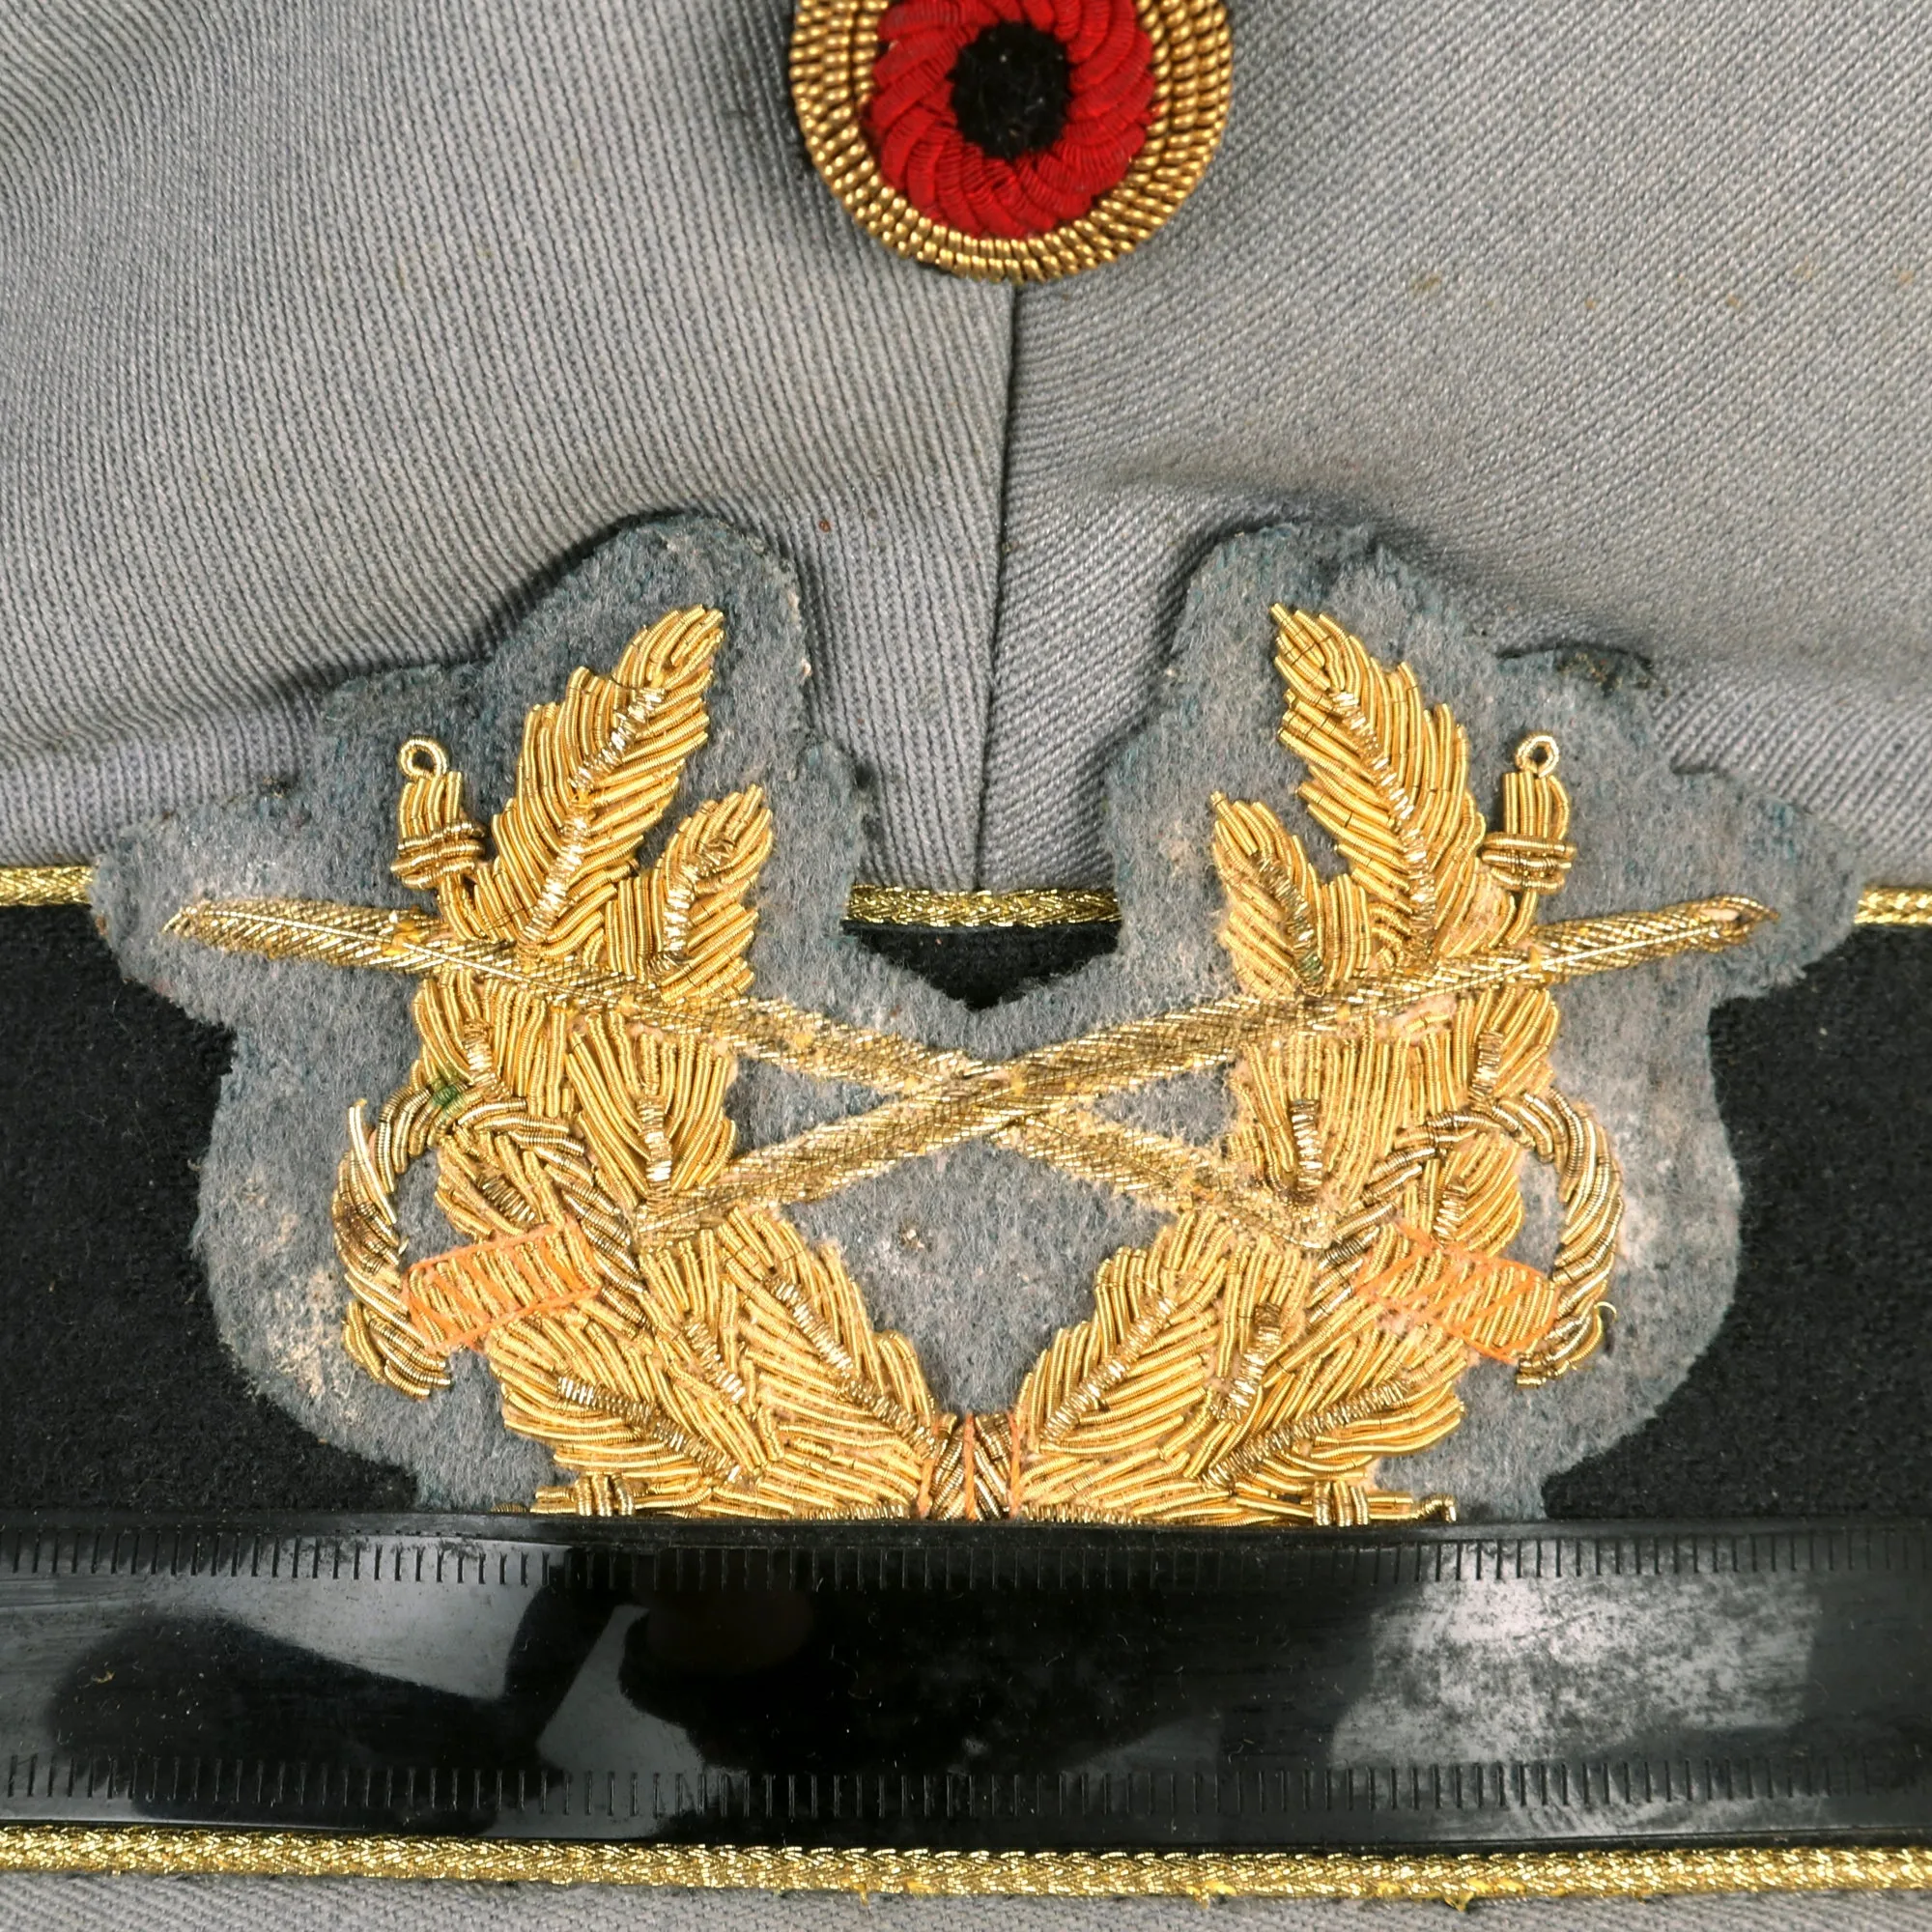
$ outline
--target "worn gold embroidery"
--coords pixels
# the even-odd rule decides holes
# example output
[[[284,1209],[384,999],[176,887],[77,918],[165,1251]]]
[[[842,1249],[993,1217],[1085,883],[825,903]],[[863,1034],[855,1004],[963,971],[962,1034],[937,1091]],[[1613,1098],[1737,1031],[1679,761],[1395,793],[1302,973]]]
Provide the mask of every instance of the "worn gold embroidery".
[[[1855,921],[1861,924],[1932,926],[1932,889],[1869,887],[1861,894]]]
[[[1605,919],[1539,923],[1573,856],[1555,746],[1538,737],[1520,747],[1492,832],[1470,794],[1461,727],[1328,619],[1276,610],[1284,743],[1309,769],[1300,794],[1349,867],[1326,878],[1264,804],[1214,799],[1212,853],[1228,897],[1223,934],[1241,991],[989,1064],[750,996],[751,892],[774,833],[756,789],[700,804],[671,829],[654,865],[635,863],[703,736],[718,613],[676,611],[635,639],[609,678],[584,670],[527,721],[515,795],[485,837],[440,745],[405,745],[396,875],[437,898],[437,915],[300,901],[237,901],[185,908],[172,929],[224,947],[415,973],[421,1058],[373,1120],[355,1108],[332,1211],[353,1296],[345,1342],[366,1371],[416,1398],[447,1384],[452,1353],[480,1350],[501,1383],[508,1425],[546,1443],[575,1481],[538,1495],[538,1508],[598,1513],[1353,1522],[1445,1513],[1449,1502],[1380,1488],[1377,1463],[1441,1439],[1462,1415],[1455,1383],[1474,1360],[1506,1361],[1528,1385],[1574,1368],[1599,1344],[1621,1211],[1619,1170],[1600,1126],[1549,1082],[1555,983],[1747,936],[1765,909],[1736,896]],[[1156,1204],[1175,1217],[1150,1248],[1120,1251],[1098,1271],[1092,1318],[1057,1336],[1003,1412],[942,1411],[904,1338],[875,1330],[835,1250],[809,1248],[783,1209],[975,1137]],[[741,1154],[723,1105],[739,1054],[884,1093],[880,1104]],[[1236,1122],[1224,1148],[1199,1148],[1094,1113],[1108,1094],[1233,1061]],[[394,1211],[402,1173],[434,1149],[440,1204],[466,1245],[412,1264]],[[1525,1152],[1552,1169],[1564,1225],[1548,1273],[1513,1258]]]

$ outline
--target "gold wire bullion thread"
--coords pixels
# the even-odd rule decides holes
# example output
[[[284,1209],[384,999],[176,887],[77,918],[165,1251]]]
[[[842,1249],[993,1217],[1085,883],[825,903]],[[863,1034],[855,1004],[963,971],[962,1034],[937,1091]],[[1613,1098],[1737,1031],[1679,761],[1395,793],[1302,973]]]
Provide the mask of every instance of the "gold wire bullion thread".
[[[1220,142],[1232,94],[1232,41],[1223,0],[1136,0],[1136,10],[1151,41],[1156,102],[1145,142],[1118,184],[1098,197],[1086,214],[1036,236],[1014,239],[976,236],[930,219],[886,181],[867,138],[863,118],[889,0],[801,0],[792,30],[790,71],[795,110],[810,159],[827,185],[867,234],[902,255],[973,278],[1011,282],[1046,280],[1105,263],[1133,248],[1162,226],[1196,185]]]
[[[1413,1380],[1400,1376],[1247,1443],[1206,1472],[1209,1481],[1232,1483],[1283,1451],[1301,1445],[1334,1430],[1404,1406],[1417,1392]]]
[[[416,1398],[448,1384],[451,1353],[479,1348],[502,1386],[506,1423],[547,1443],[575,1480],[537,1494],[538,1510],[785,1517],[1032,1516],[1042,1520],[1363,1522],[1451,1514],[1453,1502],[1375,1488],[1378,1461],[1424,1448],[1456,1427],[1463,1368],[1488,1355],[1532,1385],[1575,1367],[1600,1341],[1623,1203],[1618,1169],[1601,1126],[1549,1084],[1550,986],[1583,974],[1740,942],[1766,913],[1739,897],[1597,920],[1538,923],[1537,900],[1562,889],[1574,854],[1553,740],[1525,739],[1503,781],[1501,824],[1490,832],[1469,794],[1462,731],[1329,619],[1275,610],[1285,744],[1309,769],[1300,795],[1350,868],[1326,878],[1265,805],[1212,800],[1236,996],[1114,1026],[993,1065],[750,996],[748,893],[771,848],[770,811],[756,787],[696,807],[646,871],[635,858],[702,740],[718,613],[676,611],[634,639],[611,677],[576,671],[562,699],[529,714],[514,796],[486,838],[440,744],[404,745],[395,876],[438,899],[437,915],[277,899],[185,908],[171,929],[219,946],[414,974],[422,1058],[371,1122],[355,1108],[331,1214],[352,1294],[344,1343],[364,1370]],[[1175,1217],[1149,1248],[1119,1250],[1096,1276],[1093,1318],[1057,1334],[1006,1411],[941,1413],[905,1339],[876,1330],[835,1252],[809,1250],[779,1210],[970,1138],[986,1138],[1161,1207]],[[886,1093],[881,1104],[733,1159],[724,1097],[737,1054]],[[1088,1111],[1106,1095],[1234,1059],[1236,1122],[1223,1151],[1144,1132]],[[435,1148],[440,1204],[469,1244],[408,1266],[394,1203],[402,1174]],[[1505,1255],[1522,1214],[1516,1165],[1524,1151],[1553,1170],[1564,1218],[1548,1276]],[[970,895],[974,917],[1064,914],[1065,906]],[[1889,892],[1886,919],[1928,911],[1932,895]]]
[[[440,745],[404,747],[396,875],[437,898],[437,915],[283,900],[186,907],[173,930],[221,946],[414,973],[422,1057],[371,1122],[355,1109],[332,1211],[353,1297],[344,1340],[363,1368],[414,1397],[447,1384],[453,1349],[479,1347],[502,1387],[508,1425],[548,1444],[574,1480],[535,1498],[544,1512],[1357,1523],[1446,1514],[1450,1501],[1377,1489],[1377,1462],[1428,1446],[1457,1426],[1462,1371],[1487,1354],[1531,1384],[1568,1371],[1598,1346],[1623,1203],[1615,1159],[1598,1123],[1549,1084],[1550,987],[1573,977],[1746,939],[1765,910],[1740,897],[1602,919],[1540,924],[1529,915],[1568,872],[1568,804],[1548,740],[1522,745],[1492,834],[1469,796],[1461,728],[1330,620],[1275,611],[1285,743],[1310,770],[1301,795],[1350,867],[1325,878],[1267,807],[1215,798],[1213,845],[1238,994],[1103,1029],[993,1065],[750,996],[751,887],[772,846],[769,810],[756,788],[695,807],[644,870],[634,858],[702,738],[717,613],[675,611],[633,639],[609,678],[583,670],[527,720],[515,794],[486,838]],[[971,1138],[985,1138],[1163,1206],[1174,1217],[1147,1249],[1120,1249],[1098,1270],[1092,1318],[1057,1334],[1005,1411],[942,1413],[904,1337],[876,1330],[834,1249],[809,1249],[780,1210]],[[884,1093],[879,1104],[734,1158],[724,1095],[740,1054]],[[1223,1152],[1147,1133],[1089,1111],[1105,1096],[1235,1059],[1236,1123]],[[440,1206],[469,1244],[407,1267],[394,1202],[402,1173],[434,1147]],[[1548,1276],[1505,1256],[1522,1214],[1516,1168],[1524,1151],[1553,1170],[1564,1218]]]
[[[648,944],[640,929],[631,932],[630,955],[645,971],[615,975],[587,971],[560,950],[559,930],[581,936],[585,929],[570,911],[593,851],[627,851],[639,828],[635,807],[621,839],[598,837],[594,802],[598,786],[622,769],[634,728],[647,727],[665,703],[665,692],[626,682],[622,666],[615,686],[573,680],[570,703],[534,713],[525,757],[535,756],[536,798],[526,810],[524,791],[497,823],[503,859],[487,875],[479,867],[482,838],[462,809],[461,786],[439,747],[419,739],[406,747],[397,871],[407,882],[439,892],[443,929],[409,916],[283,902],[187,910],[179,929],[222,943],[442,974],[447,990],[439,994],[434,977],[418,1000],[426,1020],[465,983],[476,982],[488,998],[535,995],[546,1004],[625,1012],[627,1032],[681,1034],[696,1047],[751,1048],[797,1064],[808,1047],[816,1071],[901,1089],[903,1099],[740,1159],[680,1205],[651,1187],[632,1209],[638,1246],[628,1245],[616,1206],[596,1187],[588,1148],[554,1123],[541,1123],[513,1101],[492,1101],[457,1116],[458,1125],[488,1120],[504,1148],[539,1160],[534,1179],[549,1171],[588,1254],[568,1264],[551,1254],[554,1240],[525,1233],[550,1200],[524,1203],[509,1231],[410,1272],[436,1281],[467,1264],[471,1281],[449,1290],[448,1305],[425,1316],[440,1345],[487,1336],[493,1362],[512,1384],[497,1352],[550,1311],[596,1306],[584,1293],[585,1274],[601,1274],[630,1322],[645,1320],[647,1293],[640,1269],[647,1248],[689,1236],[739,1208],[809,1197],[973,1133],[1016,1137],[1031,1128],[1087,1143],[1073,1163],[1089,1172],[1125,1169],[1117,1142],[1154,1169],[1201,1158],[1199,1151],[1159,1144],[1078,1113],[1066,1103],[1225,1057],[1264,1034],[1320,1019],[1335,1032],[1359,1031],[1385,1006],[1400,1010],[1469,984],[1469,962],[1434,968],[1425,985],[1399,979],[1362,997],[1362,988],[1338,983],[1326,1008],[1304,969],[1288,1002],[1254,995],[1066,1042],[1001,1067],[984,1067],[957,1055],[933,1055],[910,1042],[840,1029],[812,1015],[745,1001],[702,1010],[688,982],[705,961],[689,948],[700,881],[749,874],[746,864],[719,848],[698,856],[668,851],[657,871],[659,914]],[[1021,1462],[1093,1420],[1135,1371],[1176,1313],[1177,1294],[1154,1289],[1137,1311],[1095,1334],[1085,1361],[1057,1357],[1034,1396],[1006,1415],[937,1417],[922,1386],[908,1400],[889,1387],[890,1362],[876,1357],[869,1371],[822,1317],[793,1268],[766,1268],[763,1293],[781,1306],[843,1405],[886,1428],[896,1441],[926,1451],[918,1463],[915,1509],[998,1510],[1003,1485],[1009,1513],[1018,1513],[1022,1492],[1044,1512],[1112,1517],[1122,1509],[1148,1510],[1153,1501],[1141,1486],[1112,1492],[1084,1481],[1055,1495],[1050,1476],[1027,1488]],[[415,1336],[411,1318],[425,1307],[416,1295],[399,1293],[400,1239],[394,1226],[393,1190],[401,1170],[438,1137],[443,1110],[428,1106],[431,1078],[423,1072],[385,1105],[373,1132],[355,1122],[337,1204],[337,1236],[357,1299],[347,1337],[358,1362],[416,1395],[441,1383],[448,1373]],[[1568,1300],[1557,1297],[1542,1340],[1559,1332],[1557,1316],[1593,1302],[1614,1243],[1614,1163],[1599,1161],[1590,1188],[1576,1181],[1577,1156],[1560,1152],[1552,1124],[1576,1120],[1547,1103],[1540,1137],[1500,1112],[1458,1118],[1419,1153],[1404,1154],[1380,1194],[1369,1188],[1352,1225],[1328,1243],[1323,1217],[1302,1206],[1290,1211],[1291,1243],[1321,1252],[1322,1307],[1331,1319],[1350,1268],[1364,1260],[1395,1216],[1395,1186],[1409,1184],[1430,1159],[1446,1157],[1456,1138],[1492,1126],[1513,1130],[1543,1157],[1555,1160],[1571,1219],[1565,1238],[1575,1248],[1579,1201],[1585,1236],[1596,1242],[1583,1265],[1561,1253],[1551,1283],[1569,1282]],[[1713,902],[1691,911],[1538,931],[1539,944],[1502,973],[1541,986],[1554,977],[1694,944],[1724,944],[1759,913],[1747,902]],[[1357,766],[1370,774],[1410,887],[1412,914],[1402,938],[1405,957],[1426,959],[1439,907],[1431,855],[1430,787],[1410,798],[1382,750],[1378,724],[1346,680],[1329,695]],[[568,1344],[565,1368],[547,1377],[545,1395],[573,1408],[614,1417],[716,1479],[722,1457],[698,1450],[699,1435],[666,1409],[664,1395],[628,1395],[579,1373]],[[676,659],[681,643],[715,642],[715,628],[702,613],[675,613],[653,633],[640,635],[625,659]],[[440,1024],[454,1028],[478,1094],[492,1094],[503,1086],[498,1055],[471,1023],[455,1014]],[[557,1502],[576,1508],[628,1510],[636,1502],[622,1474],[591,1468]],[[1131,1459],[1158,1451],[1177,1418],[1156,1411],[1125,1423],[1102,1417],[1095,1426],[1114,1430],[1113,1448]],[[1283,1108],[1293,1126],[1299,1190],[1310,1193],[1321,1164],[1310,1106],[1290,1098]],[[1221,1258],[1214,1244],[1181,1240],[1173,1277],[1177,1293],[1194,1298]],[[686,823],[730,820],[755,845],[763,836],[759,802],[751,795],[702,808]],[[675,780],[674,763],[699,741],[701,729],[687,688],[685,717],[669,757],[658,747],[659,805]],[[1304,889],[1292,875],[1298,854],[1267,859],[1269,904],[1293,913]],[[790,1498],[792,1510],[853,1505],[821,1472]],[[480,916],[502,865],[518,872],[521,912],[499,902],[495,918]],[[1559,1369],[1594,1343],[1594,1328],[1574,1320],[1554,1347]],[[1522,838],[1563,827],[1529,823],[1520,801],[1505,790],[1505,836]],[[744,1394],[745,1385],[707,1339],[698,1356],[707,1378]],[[1242,1389],[1265,1373],[1273,1347],[1246,1342],[1238,1378]],[[1518,762],[1532,789],[1548,779],[1554,754],[1531,745]],[[1478,1044],[1475,1076],[1486,1092],[1493,1085],[1500,1048],[1486,1035]],[[1379,1400],[1328,1405],[1345,1427],[1380,1412]],[[1367,1496],[1355,1502],[1309,1504],[1319,1520],[1377,1507]],[[1189,1374],[1156,1358],[1161,1387],[1185,1393]],[[574,720],[578,751],[561,762],[548,747]],[[663,1101],[651,1100],[646,1133],[663,1143],[668,1117]],[[1383,1312],[1423,1310],[1425,1299],[1381,1296],[1373,1305]],[[1280,1324],[1270,1309],[1257,1310],[1250,1337],[1275,1336]],[[1322,937],[1313,912],[1299,918],[1297,945],[1318,945]],[[1457,1342],[1483,1337],[1440,1315],[1435,1327]],[[1275,1430],[1270,1446],[1283,1453],[1309,1436],[1291,1428]],[[1250,1235],[1280,1236],[1277,1226],[1255,1228],[1256,1214],[1229,1216]],[[1242,1189],[1222,1176],[1222,1205],[1240,1209]],[[1423,1257],[1449,1252],[1427,1235],[1408,1238]],[[1246,1398],[1209,1408],[1216,1420],[1246,1411]],[[478,1172],[471,1191],[487,1208],[490,1175]],[[561,786],[548,778],[556,802],[544,806],[546,775],[571,770]],[[1230,932],[1238,963],[1254,939]],[[1369,674],[1365,658],[1347,672],[1359,685]],[[1534,1379],[1532,1356],[1519,1348],[1524,1379]],[[541,1278],[546,1264],[563,1271],[550,1289]],[[648,728],[637,741],[639,756],[652,753]],[[1606,1199],[1610,1205],[1608,1243],[1600,1238]],[[513,943],[490,938],[507,925],[519,935]],[[1233,1467],[1225,1454],[1210,1472],[1224,1477]],[[1344,942],[1342,957],[1352,957],[1360,932]],[[1562,882],[1539,872],[1535,882],[1549,890]],[[1400,1264],[1376,1275],[1377,1283],[1405,1271]],[[687,1320],[680,1332],[702,1334],[703,1323]],[[1296,746],[1321,766],[1321,748]],[[1361,1354],[1364,1336],[1342,1343]],[[1198,1484],[1181,1501],[1199,1506]],[[626,800],[646,788],[627,781]]]
[[[327,1877],[508,1883],[591,1884],[941,1896],[1265,1897],[1471,1902],[1506,1898],[1644,1898],[1679,1894],[1932,1889],[1932,1850],[1917,1846],[1724,1847],[1511,1852],[966,1852],[752,1848],[204,1830],[190,1828],[0,1826],[0,1871],[179,1876]]]
[[[556,1392],[561,1399],[584,1409],[620,1417],[646,1436],[656,1436],[724,1482],[734,1480],[740,1471],[707,1444],[695,1440],[656,1405],[596,1387],[565,1373],[556,1377]]]

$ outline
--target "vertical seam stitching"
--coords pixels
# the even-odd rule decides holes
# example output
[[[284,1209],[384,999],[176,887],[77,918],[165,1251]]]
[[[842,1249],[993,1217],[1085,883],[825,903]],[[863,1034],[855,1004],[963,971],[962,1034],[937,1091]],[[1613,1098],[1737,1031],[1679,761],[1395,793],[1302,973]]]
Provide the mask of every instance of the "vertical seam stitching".
[[[998,705],[998,682],[1009,567],[1008,545],[1019,367],[1020,308],[1027,291],[1018,287],[1011,292],[1008,346],[1009,355],[995,533],[995,582],[992,605],[986,697],[983,719],[979,789],[976,807],[975,841],[971,885],[983,890],[993,737]]]

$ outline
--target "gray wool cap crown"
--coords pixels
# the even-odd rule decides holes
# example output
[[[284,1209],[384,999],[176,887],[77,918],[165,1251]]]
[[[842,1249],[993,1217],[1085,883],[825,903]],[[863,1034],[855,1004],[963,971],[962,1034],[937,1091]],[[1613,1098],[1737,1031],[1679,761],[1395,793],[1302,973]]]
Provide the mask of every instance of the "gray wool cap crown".
[[[1430,699],[1449,701],[1470,737],[1472,781],[1485,803],[1520,739],[1545,729],[1560,739],[1579,857],[1559,910],[1574,915],[1664,904],[1721,890],[1755,895],[1784,915],[1742,951],[1604,976],[1560,991],[1559,1083],[1601,1117],[1623,1157],[1629,1196],[1613,1344],[1580,1372],[1533,1393],[1485,1370],[1464,1379],[1470,1418],[1443,1447],[1383,1471],[1390,1485],[1453,1492],[1472,1516],[1535,1517],[1543,1478],[1613,1442],[1657,1409],[1709,1341],[1728,1302],[1736,1263],[1738,1182],[1715,1103],[1705,1036],[1710,1005],[1785,980],[1849,930],[1862,857],[1806,814],[1719,776],[1674,771],[1637,690],[1571,653],[1496,654],[1503,627],[1479,600],[1455,599],[1365,534],[1289,526],[1233,537],[1208,555],[1188,585],[1154,715],[1111,765],[1103,822],[1123,922],[1116,952],[983,1012],[969,1011],[840,931],[844,896],[863,861],[867,795],[849,760],[808,729],[806,697],[813,673],[795,579],[763,546],[714,524],[683,519],[616,534],[551,585],[485,663],[362,679],[329,698],[296,783],[239,804],[188,810],[124,835],[99,867],[95,910],[127,970],[237,1037],[202,1181],[198,1237],[223,1336],[256,1384],[325,1439],[412,1470],[425,1502],[476,1507],[524,1499],[553,1473],[544,1451],[504,1432],[489,1374],[470,1357],[450,1392],[415,1404],[361,1375],[339,1343],[347,1292],[331,1251],[327,1208],[348,1106],[400,1085],[415,1053],[407,982],[384,975],[218,953],[161,934],[168,916],[193,898],[277,894],[398,902],[389,875],[398,745],[420,732],[440,738],[488,811],[507,797],[525,711],[557,695],[576,665],[608,668],[635,630],[679,605],[718,605],[728,626],[712,691],[713,731],[647,851],[695,802],[755,781],[770,793],[777,844],[757,890],[756,991],[989,1059],[1232,989],[1209,847],[1212,791],[1264,800],[1323,850],[1293,793],[1301,773],[1274,738],[1282,705],[1267,611],[1276,602],[1331,612],[1385,659],[1412,665]],[[880,1323],[910,1335],[944,1404],[1002,1407],[1054,1329],[1087,1313],[1094,1268],[1113,1248],[1149,1239],[1161,1217],[1003,1151],[973,1145],[895,1171],[795,1214],[809,1238],[838,1243]],[[742,1066],[729,1104],[744,1145],[758,1145],[863,1101],[766,1066]],[[1207,1139],[1228,1119],[1219,1082],[1198,1075],[1111,1104],[1141,1122]],[[416,1254],[450,1245],[423,1174],[405,1200]],[[1550,1218],[1532,1214],[1526,1258],[1548,1262]]]
[[[1085,884],[1104,879],[1103,775],[1154,696],[1186,583],[1220,535],[1292,515],[1374,524],[1417,560],[1478,589],[1526,641],[1609,641],[1656,662],[1659,731],[1676,757],[1750,776],[1852,829],[1892,880],[1931,879],[1932,270],[1923,213],[1932,131],[1932,14],[1916,0],[1717,0],[1553,8],[1544,0],[1232,0],[1235,100],[1222,152],[1168,226],[1108,268],[1024,292],[971,284],[895,258],[861,233],[806,163],[787,92],[784,0],[654,0],[647,6],[533,8],[515,0],[9,0],[0,36],[0,864],[92,856],[122,824],[292,775],[325,693],[353,674],[472,658],[500,639],[532,583],[623,520],[701,510],[763,537],[795,573],[814,666],[811,716],[869,775],[868,875],[936,888]]]

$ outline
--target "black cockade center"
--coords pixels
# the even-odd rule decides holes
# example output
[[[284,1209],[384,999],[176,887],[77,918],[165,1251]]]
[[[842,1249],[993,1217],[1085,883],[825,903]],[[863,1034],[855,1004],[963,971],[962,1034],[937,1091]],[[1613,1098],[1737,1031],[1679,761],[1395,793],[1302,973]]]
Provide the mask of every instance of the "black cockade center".
[[[1008,161],[1052,147],[1063,131],[1070,103],[1070,71],[1065,46],[1051,34],[1023,21],[1007,21],[986,28],[959,52],[952,76],[953,110],[961,134],[992,158]]]

